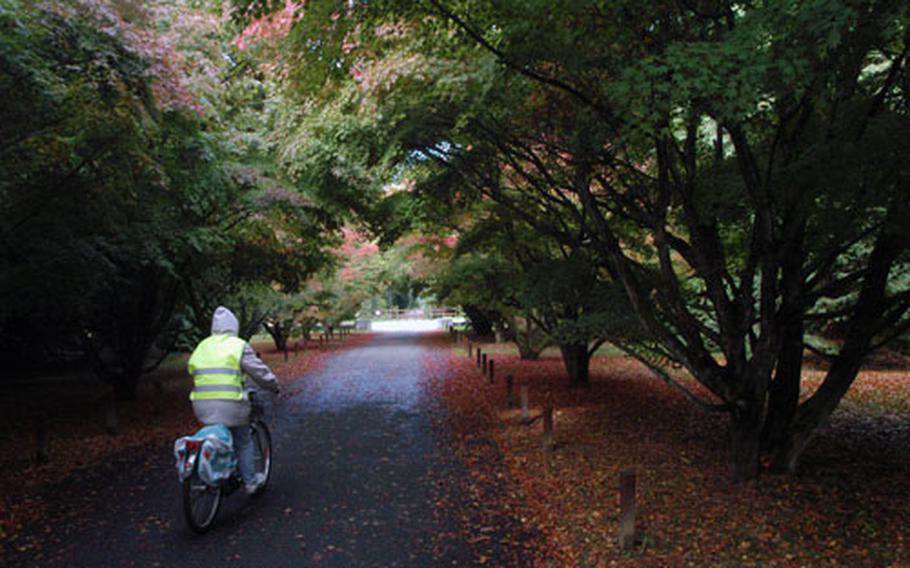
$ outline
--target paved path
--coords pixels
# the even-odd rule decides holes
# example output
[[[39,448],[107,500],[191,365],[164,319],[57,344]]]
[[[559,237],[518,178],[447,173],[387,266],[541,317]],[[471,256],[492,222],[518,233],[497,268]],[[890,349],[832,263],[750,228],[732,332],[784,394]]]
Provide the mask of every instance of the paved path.
[[[414,335],[389,334],[335,357],[320,371],[308,378],[306,391],[281,403],[274,424],[275,462],[270,490],[252,501],[239,492],[227,499],[210,534],[196,537],[184,527],[180,506],[180,496],[169,445],[150,449],[147,455],[124,457],[51,489],[57,501],[45,526],[31,528],[17,543],[32,543],[37,547],[26,552],[7,550],[6,566],[206,566],[378,566],[471,566],[483,560],[494,566],[527,564],[515,552],[495,543],[511,535],[515,522],[502,514],[493,539],[485,539],[482,551],[459,528],[465,512],[454,480],[461,472],[432,426],[432,416],[423,394],[423,363],[429,352]],[[455,507],[436,508],[436,502],[456,503]]]

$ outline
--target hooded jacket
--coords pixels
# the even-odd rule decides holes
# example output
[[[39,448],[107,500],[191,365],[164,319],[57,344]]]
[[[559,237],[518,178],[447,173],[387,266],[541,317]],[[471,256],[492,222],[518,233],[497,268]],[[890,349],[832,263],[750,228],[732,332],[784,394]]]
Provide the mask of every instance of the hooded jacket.
[[[235,427],[249,423],[250,407],[247,390],[244,394],[244,399],[239,401],[225,400],[196,400],[192,402],[194,412],[198,420],[205,424],[223,424],[229,427]],[[250,389],[257,386],[274,392],[278,392],[278,383],[277,379],[270,369],[256,354],[250,344],[246,342],[240,362],[241,369],[246,376],[245,388]],[[237,337],[239,330],[239,321],[229,309],[219,306],[213,314],[211,331],[212,335],[226,334]]]

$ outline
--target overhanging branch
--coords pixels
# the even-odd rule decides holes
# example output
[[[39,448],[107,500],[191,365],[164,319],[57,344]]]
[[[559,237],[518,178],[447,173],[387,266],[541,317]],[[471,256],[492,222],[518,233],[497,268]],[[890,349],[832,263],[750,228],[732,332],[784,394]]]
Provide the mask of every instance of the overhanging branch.
[[[700,397],[685,387],[680,383],[674,379],[663,369],[651,362],[633,347],[630,345],[620,341],[613,340],[610,342],[619,348],[644,364],[663,381],[683,394],[683,396],[703,410],[709,412],[716,412],[729,411],[731,407],[728,403],[715,404]]]

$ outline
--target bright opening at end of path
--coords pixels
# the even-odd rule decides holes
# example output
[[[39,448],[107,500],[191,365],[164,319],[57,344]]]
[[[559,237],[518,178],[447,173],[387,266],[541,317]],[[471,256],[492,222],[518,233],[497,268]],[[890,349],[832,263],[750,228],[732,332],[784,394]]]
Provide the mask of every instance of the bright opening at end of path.
[[[446,326],[453,323],[457,324],[463,323],[462,318],[455,318],[455,320],[451,319],[409,319],[389,320],[373,321],[371,324],[371,331],[383,333],[404,333],[429,332],[445,330]]]

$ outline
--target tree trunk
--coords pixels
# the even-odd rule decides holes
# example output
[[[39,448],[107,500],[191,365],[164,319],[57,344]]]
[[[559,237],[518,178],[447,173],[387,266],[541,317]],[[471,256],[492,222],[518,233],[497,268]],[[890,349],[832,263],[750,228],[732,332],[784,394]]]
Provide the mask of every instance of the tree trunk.
[[[782,435],[781,439],[773,449],[771,469],[777,472],[791,472],[795,470],[799,457],[805,449],[818,427],[822,425],[836,408],[854,380],[859,370],[863,355],[859,353],[844,353],[845,347],[832,367],[823,383],[811,398],[799,408],[787,431]]]
[[[740,483],[755,480],[759,472],[760,441],[762,428],[761,413],[761,405],[754,403],[747,403],[743,402],[731,415],[732,447],[732,458],[734,474],[734,481]]]
[[[808,444],[817,428],[828,419],[855,380],[863,360],[868,352],[880,318],[888,306],[886,292],[889,272],[903,246],[902,241],[897,235],[884,231],[879,237],[870,256],[867,273],[847,327],[849,331],[842,347],[821,385],[811,397],[797,409],[796,415],[782,442],[776,448],[772,457],[772,468],[776,471],[793,471],[801,454]]]
[[[521,361],[522,360],[537,360],[540,355],[540,350],[535,348],[527,338],[520,335],[516,338],[516,344],[518,348]]]
[[[281,352],[286,350],[288,337],[283,325],[279,322],[277,323],[265,323],[263,325],[273,340],[277,351]]]
[[[801,321],[790,325],[784,333],[783,343],[774,378],[770,386],[769,393],[768,411],[762,435],[762,449],[771,450],[782,443],[786,432],[794,420],[798,407],[800,390],[803,353],[803,325]]]
[[[518,348],[521,360],[537,360],[544,349],[548,346],[549,340],[545,333],[540,330],[531,318],[516,317],[512,320],[513,340]]]
[[[475,307],[476,306],[465,305],[463,308],[472,328],[477,336],[491,336],[493,332],[492,326],[493,322],[492,318],[482,310]]]
[[[583,343],[577,344],[560,345],[560,348],[565,366],[569,377],[570,386],[586,385],[589,381],[589,368],[590,356],[587,345]]]

